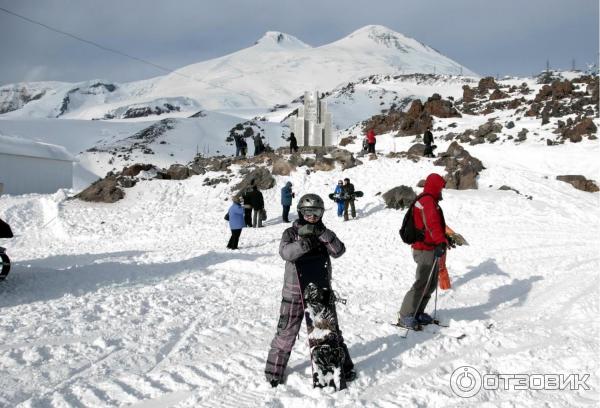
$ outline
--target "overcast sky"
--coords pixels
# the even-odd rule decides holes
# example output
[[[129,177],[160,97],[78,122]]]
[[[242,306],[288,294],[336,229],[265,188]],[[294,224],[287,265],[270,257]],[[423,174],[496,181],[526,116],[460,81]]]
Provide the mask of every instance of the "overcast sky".
[[[573,61],[580,70],[597,61],[599,48],[599,4],[598,0],[338,0],[177,0],[0,0],[1,7],[61,30],[162,66],[174,68],[227,54],[252,45],[265,31],[280,31],[293,35],[314,47],[337,40],[366,25],[379,24],[419,40],[481,75],[531,75],[544,69],[548,59],[552,68],[571,68]],[[77,81],[98,78],[121,82],[147,78],[165,74],[156,68],[119,56],[19,19],[0,10],[0,84],[23,81],[46,80]]]

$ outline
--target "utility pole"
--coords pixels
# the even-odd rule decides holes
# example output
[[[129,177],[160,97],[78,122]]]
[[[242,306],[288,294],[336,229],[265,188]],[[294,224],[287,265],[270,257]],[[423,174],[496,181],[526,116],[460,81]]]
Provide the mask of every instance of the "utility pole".
[[[549,72],[550,70],[550,64],[549,59],[547,59],[546,64],[546,72]]]

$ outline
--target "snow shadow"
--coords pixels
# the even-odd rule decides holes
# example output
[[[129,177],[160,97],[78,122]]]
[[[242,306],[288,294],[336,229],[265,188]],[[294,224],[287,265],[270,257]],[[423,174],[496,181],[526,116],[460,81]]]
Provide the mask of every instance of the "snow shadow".
[[[207,274],[206,268],[234,259],[253,261],[265,256],[262,254],[246,254],[238,252],[217,252],[211,251],[197,257],[176,262],[143,264],[128,262],[127,258],[145,253],[140,251],[126,251],[98,254],[74,255],[65,255],[21,263],[13,263],[11,272],[5,281],[0,283],[0,307],[8,307],[40,301],[44,301],[61,298],[65,295],[79,296],[108,287],[130,286],[152,284],[174,276],[184,271],[191,271]]]
[[[513,279],[510,283],[500,286],[489,291],[488,299],[486,303],[474,306],[443,310],[444,314],[456,320],[485,320],[491,318],[490,313],[502,309],[503,304],[512,308],[523,305],[532,289],[534,283],[543,279],[541,275],[535,275],[525,279]],[[477,277],[493,275],[510,276],[509,274],[501,270],[493,259],[489,259],[471,270],[470,272],[454,282],[453,286],[456,288]]]
[[[361,218],[366,217],[376,212],[383,210],[385,208],[385,204],[371,205],[373,203],[367,203],[368,210],[358,209],[357,207],[357,215]]]

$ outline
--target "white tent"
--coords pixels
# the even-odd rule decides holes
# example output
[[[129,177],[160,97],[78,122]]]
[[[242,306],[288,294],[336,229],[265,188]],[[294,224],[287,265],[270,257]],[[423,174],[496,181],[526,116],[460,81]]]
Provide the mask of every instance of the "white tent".
[[[3,185],[3,193],[15,195],[30,193],[52,193],[61,188],[71,188],[73,181],[73,163],[75,159],[64,147],[60,146],[32,141],[20,138],[0,135],[0,181]]]

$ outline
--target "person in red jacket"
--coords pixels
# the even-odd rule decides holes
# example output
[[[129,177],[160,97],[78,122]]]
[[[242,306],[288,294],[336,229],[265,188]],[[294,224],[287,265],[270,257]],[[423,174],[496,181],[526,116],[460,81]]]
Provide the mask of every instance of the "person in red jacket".
[[[424,240],[412,244],[413,259],[417,264],[415,282],[405,296],[400,309],[398,319],[398,324],[405,327],[414,329],[421,325],[432,323],[432,317],[423,312],[438,282],[438,262],[433,262],[438,258],[442,257],[446,251],[447,241],[445,230],[445,222],[443,212],[438,203],[442,198],[442,190],[445,186],[445,180],[438,174],[432,172],[426,179],[423,191],[418,197],[413,209],[414,224],[417,229],[424,231]]]
[[[375,154],[376,135],[373,129],[369,129],[367,133],[368,153],[372,153]]]

